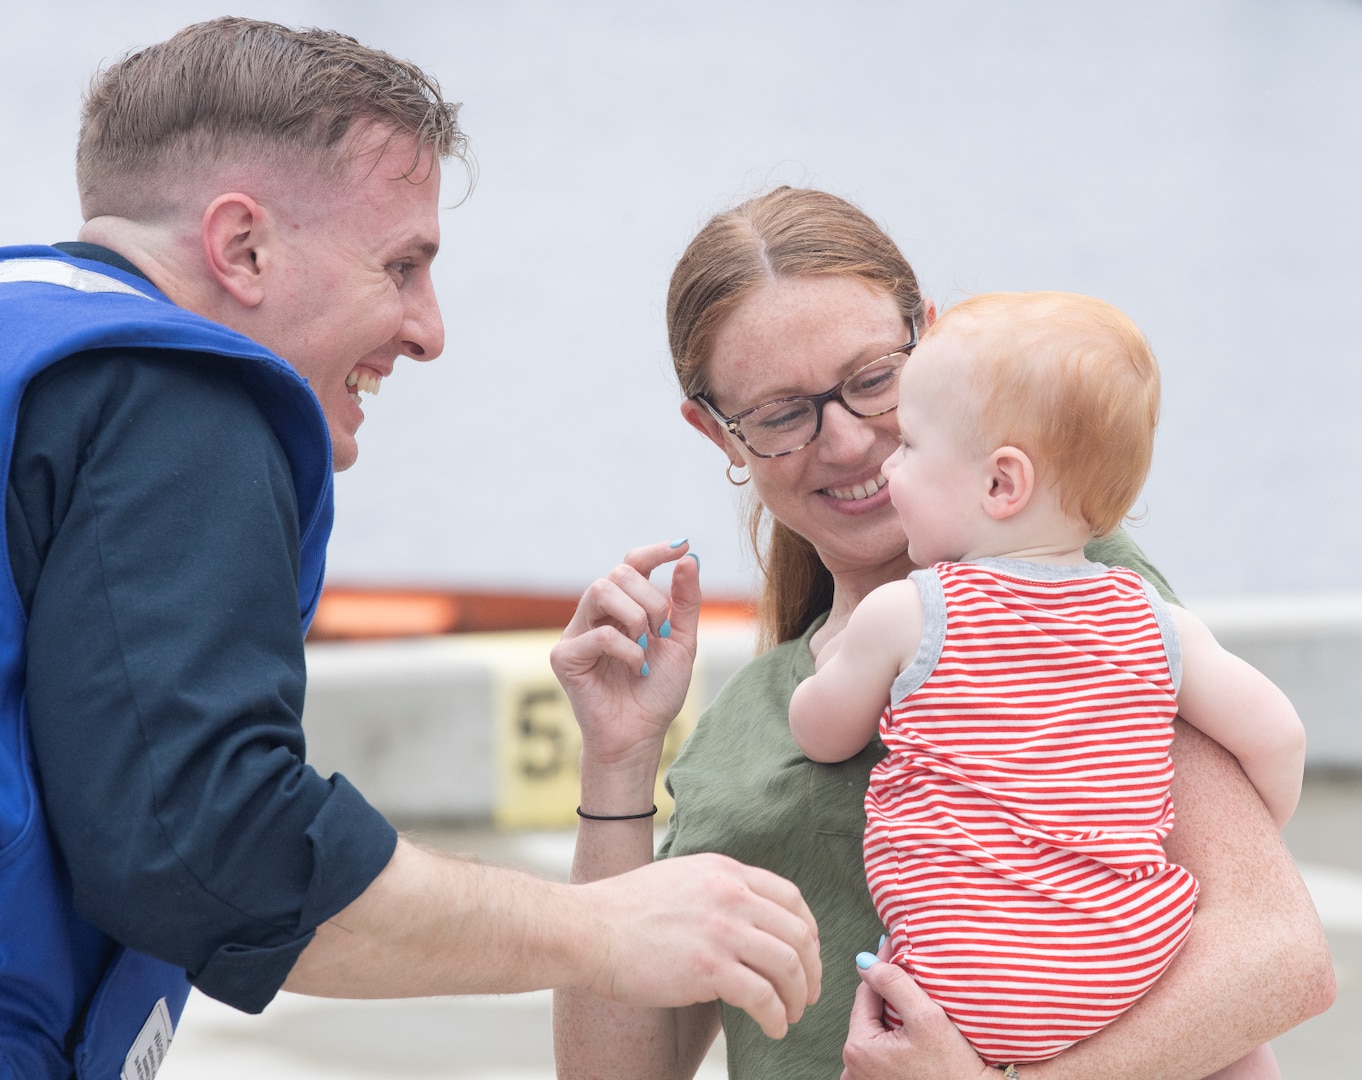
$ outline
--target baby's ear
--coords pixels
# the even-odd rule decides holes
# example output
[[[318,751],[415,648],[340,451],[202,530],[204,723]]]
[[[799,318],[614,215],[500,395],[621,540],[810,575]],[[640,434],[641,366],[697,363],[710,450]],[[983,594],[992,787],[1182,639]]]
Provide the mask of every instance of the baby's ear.
[[[1035,489],[1035,471],[1029,455],[1014,446],[1004,446],[994,451],[988,461],[987,482],[988,488],[984,500],[985,511],[995,520],[1003,520],[1016,514],[1027,505]]]

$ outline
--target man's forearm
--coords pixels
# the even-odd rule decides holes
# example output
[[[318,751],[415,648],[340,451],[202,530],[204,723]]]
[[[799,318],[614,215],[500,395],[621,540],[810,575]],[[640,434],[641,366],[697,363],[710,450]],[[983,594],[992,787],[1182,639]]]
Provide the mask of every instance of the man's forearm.
[[[304,994],[360,998],[519,992],[542,988],[580,989],[625,1004],[671,1008],[722,999],[750,1013],[771,1037],[780,1037],[819,994],[821,971],[816,925],[796,886],[773,874],[715,854],[669,859],[589,883],[564,884],[428,851],[401,840],[391,861],[359,898],[320,928],[291,971],[284,988]]]
[[[580,983],[590,977],[591,920],[567,886],[521,872],[429,850],[400,839],[391,861],[363,894],[319,928],[284,983],[285,990],[308,995],[353,998],[391,998],[480,993],[512,993]]]

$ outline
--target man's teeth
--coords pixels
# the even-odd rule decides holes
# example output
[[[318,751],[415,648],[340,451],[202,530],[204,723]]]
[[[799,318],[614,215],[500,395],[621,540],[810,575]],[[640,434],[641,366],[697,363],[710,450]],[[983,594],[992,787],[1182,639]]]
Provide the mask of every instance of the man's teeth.
[[[863,483],[846,488],[824,488],[825,493],[836,499],[843,500],[861,500],[873,495],[887,483],[886,478],[881,473]]]
[[[382,376],[368,372],[351,371],[346,380],[347,387],[356,388],[360,391],[376,396],[379,392],[382,380]]]

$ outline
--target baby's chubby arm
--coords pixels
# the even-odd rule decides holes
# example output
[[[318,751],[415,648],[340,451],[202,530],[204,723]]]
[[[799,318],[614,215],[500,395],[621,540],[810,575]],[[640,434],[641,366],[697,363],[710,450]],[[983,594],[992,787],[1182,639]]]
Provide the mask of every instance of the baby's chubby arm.
[[[923,611],[920,594],[913,581],[895,581],[874,590],[855,608],[846,627],[820,654],[816,673],[798,685],[790,703],[791,732],[798,746],[811,760],[836,763],[854,756],[876,736],[879,718],[888,703],[893,681],[915,654],[922,634]]]
[[[1169,605],[1181,640],[1183,673],[1178,696],[1179,715],[1235,755],[1279,828],[1292,816],[1300,795],[1305,755],[1305,732],[1297,713],[1285,694],[1258,670],[1223,648],[1201,620],[1179,607]]]

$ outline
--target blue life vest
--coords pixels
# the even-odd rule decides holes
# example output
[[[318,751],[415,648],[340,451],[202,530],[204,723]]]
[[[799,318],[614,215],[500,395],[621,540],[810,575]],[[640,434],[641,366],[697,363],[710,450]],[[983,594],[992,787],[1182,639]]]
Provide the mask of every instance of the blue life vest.
[[[70,879],[51,843],[31,754],[24,703],[26,615],[12,584],[0,590],[0,1080],[120,1080],[148,1080],[158,1067],[190,989],[186,971],[119,945],[75,912]],[[330,445],[322,409],[303,379],[282,360],[245,337],[174,305],[147,280],[101,262],[73,258],[51,247],[0,247],[0,476],[8,477],[20,401],[30,380],[49,365],[85,350],[110,348],[175,350],[194,361],[234,368],[272,426],[288,458],[297,495],[301,536],[300,614],[304,633],[321,593],[325,553],[333,516]],[[0,513],[0,552],[8,552],[4,515]]]

